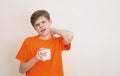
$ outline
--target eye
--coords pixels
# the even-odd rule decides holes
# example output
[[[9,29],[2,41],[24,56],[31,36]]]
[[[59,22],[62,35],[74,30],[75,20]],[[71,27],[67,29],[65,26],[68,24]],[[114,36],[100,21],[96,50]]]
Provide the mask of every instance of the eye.
[[[42,21],[42,24],[47,23],[44,21]]]

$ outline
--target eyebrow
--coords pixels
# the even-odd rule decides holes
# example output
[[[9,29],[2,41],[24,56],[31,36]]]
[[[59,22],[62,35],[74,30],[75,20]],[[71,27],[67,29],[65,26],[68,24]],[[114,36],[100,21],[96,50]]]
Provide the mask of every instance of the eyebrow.
[[[40,25],[40,23],[38,23],[34,26]]]

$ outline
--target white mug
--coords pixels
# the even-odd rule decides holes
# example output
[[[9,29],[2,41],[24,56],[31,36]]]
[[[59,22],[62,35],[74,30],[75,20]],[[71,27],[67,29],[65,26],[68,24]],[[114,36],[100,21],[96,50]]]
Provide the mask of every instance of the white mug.
[[[50,60],[51,58],[51,56],[50,49],[45,49],[40,51],[39,52],[40,57],[41,56],[43,60]],[[41,53],[46,53],[46,56],[42,56]]]

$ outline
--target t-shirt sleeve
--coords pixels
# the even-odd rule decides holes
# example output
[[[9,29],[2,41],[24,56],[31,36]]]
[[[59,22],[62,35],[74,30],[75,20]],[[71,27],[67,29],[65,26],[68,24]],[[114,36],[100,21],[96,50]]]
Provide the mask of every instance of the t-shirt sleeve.
[[[29,49],[28,50],[27,40],[25,39],[21,47],[16,56],[16,60],[17,59],[23,62],[27,62],[27,52]]]
[[[67,45],[64,44],[64,41],[62,37],[57,38],[59,39],[60,47],[61,45],[62,50],[70,50],[71,46],[71,43]]]

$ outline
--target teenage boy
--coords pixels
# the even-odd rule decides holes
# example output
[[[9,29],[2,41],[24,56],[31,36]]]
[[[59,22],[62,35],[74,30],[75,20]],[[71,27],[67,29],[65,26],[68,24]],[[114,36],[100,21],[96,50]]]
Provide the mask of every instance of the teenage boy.
[[[26,76],[64,76],[62,61],[62,51],[65,50],[70,50],[71,40],[72,42],[73,37],[73,33],[70,31],[61,29],[51,28],[52,21],[51,20],[49,14],[46,10],[38,10],[34,12],[31,17],[31,23],[35,30],[36,32],[37,30],[38,35],[27,37],[24,41],[17,55],[16,54],[16,59],[20,60],[20,63],[19,72],[22,74],[26,73]],[[57,34],[61,36],[59,37],[54,37],[54,34]],[[45,51],[43,51],[47,49],[49,49],[49,53]],[[45,59],[48,55],[49,59]]]

